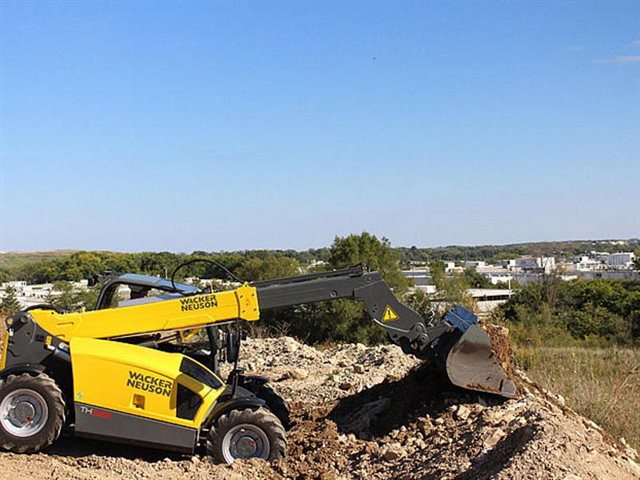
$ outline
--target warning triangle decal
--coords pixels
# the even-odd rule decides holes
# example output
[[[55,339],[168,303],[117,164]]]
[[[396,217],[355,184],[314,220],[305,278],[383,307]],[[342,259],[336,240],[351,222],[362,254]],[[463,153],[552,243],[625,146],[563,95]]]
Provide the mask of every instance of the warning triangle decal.
[[[382,317],[382,321],[392,321],[398,319],[399,317],[393,309],[388,305],[387,305],[385,309]]]

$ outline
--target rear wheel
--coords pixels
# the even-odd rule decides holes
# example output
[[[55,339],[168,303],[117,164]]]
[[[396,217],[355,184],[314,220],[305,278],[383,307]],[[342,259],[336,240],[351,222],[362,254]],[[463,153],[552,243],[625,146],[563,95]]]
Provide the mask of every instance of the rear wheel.
[[[26,374],[9,376],[0,387],[0,447],[7,450],[20,453],[27,452],[36,452],[44,449],[51,445],[59,436],[65,420],[65,406],[61,391],[53,379],[45,374],[33,376]]]
[[[216,462],[231,464],[237,459],[259,458],[270,461],[274,461],[284,457],[286,445],[285,431],[280,421],[275,415],[265,408],[260,408],[256,410],[247,409],[243,410],[234,410],[220,417],[210,431],[208,437],[207,448],[208,452]]]

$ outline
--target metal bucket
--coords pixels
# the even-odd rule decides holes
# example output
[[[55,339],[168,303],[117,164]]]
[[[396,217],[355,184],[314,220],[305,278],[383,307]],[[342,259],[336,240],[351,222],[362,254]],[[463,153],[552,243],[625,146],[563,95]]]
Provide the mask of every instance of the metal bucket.
[[[465,332],[453,346],[447,356],[446,363],[446,371],[452,383],[463,388],[478,391],[496,394],[509,398],[516,397],[516,386],[508,377],[492,351],[490,338],[480,326],[474,324],[467,327]]]

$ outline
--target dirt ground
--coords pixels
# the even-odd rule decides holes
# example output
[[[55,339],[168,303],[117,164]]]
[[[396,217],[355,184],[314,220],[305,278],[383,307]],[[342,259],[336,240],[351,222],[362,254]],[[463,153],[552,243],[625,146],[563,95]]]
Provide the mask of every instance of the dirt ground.
[[[513,371],[522,392],[519,398],[506,401],[491,396],[456,390],[440,375],[392,346],[339,345],[329,349],[318,350],[286,337],[278,339],[249,339],[243,346],[244,365],[249,370],[269,376],[273,385],[290,403],[295,426],[288,432],[288,457],[274,466],[262,461],[237,462],[232,466],[213,465],[204,455],[182,456],[159,451],[67,438],[62,439],[45,453],[26,455],[0,453],[0,477],[13,480],[66,479],[245,479],[293,478],[298,479],[398,478],[403,479],[495,479],[544,478],[569,480],[588,479],[639,479],[640,475],[636,452],[608,436],[596,425],[565,407],[561,398],[538,390],[521,372]],[[501,363],[507,360],[499,351]],[[492,339],[501,332],[491,332]]]

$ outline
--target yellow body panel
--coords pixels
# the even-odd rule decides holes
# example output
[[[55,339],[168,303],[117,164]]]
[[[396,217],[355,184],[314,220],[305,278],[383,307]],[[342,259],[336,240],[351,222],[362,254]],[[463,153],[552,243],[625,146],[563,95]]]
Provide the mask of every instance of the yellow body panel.
[[[190,296],[158,302],[124,307],[84,312],[60,314],[52,310],[33,310],[29,312],[36,322],[49,333],[67,342],[74,337],[94,338],[109,338],[163,331],[189,329],[235,319],[254,321],[259,319],[259,309],[256,288],[244,285],[235,290]]]
[[[8,347],[10,338],[9,336],[10,334],[8,329],[3,335],[2,348],[2,355],[0,359],[0,370],[3,370],[6,366],[6,360]]]
[[[94,406],[192,428],[199,428],[210,408],[216,401],[225,388],[224,382],[220,379],[221,388],[214,389],[180,372],[180,365],[185,356],[177,353],[169,353],[149,348],[117,342],[76,337],[70,341],[75,401]],[[193,420],[176,417],[178,383],[201,396],[202,402]],[[215,375],[203,366],[197,364],[212,375]]]

